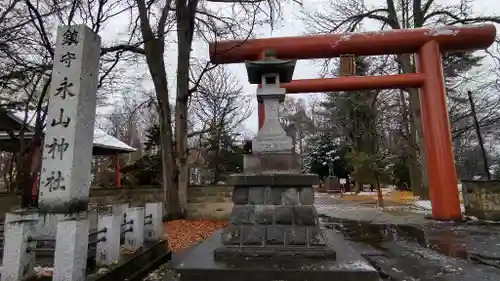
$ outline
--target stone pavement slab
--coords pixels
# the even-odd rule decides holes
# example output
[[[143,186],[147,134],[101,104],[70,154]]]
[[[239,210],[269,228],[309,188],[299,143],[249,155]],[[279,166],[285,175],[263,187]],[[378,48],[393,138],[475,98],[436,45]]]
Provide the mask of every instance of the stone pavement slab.
[[[213,258],[213,252],[221,243],[221,229],[208,239],[193,248],[192,252],[183,259],[174,265],[183,280],[195,280],[220,281],[225,280],[260,281],[283,280],[297,281],[308,280],[312,281],[333,280],[343,281],[347,280],[368,281],[378,281],[378,273],[358,252],[353,250],[348,242],[340,234],[328,229],[325,234],[329,247],[336,251],[337,255],[335,259],[306,259],[301,256],[286,259],[254,258],[238,258],[219,261]]]

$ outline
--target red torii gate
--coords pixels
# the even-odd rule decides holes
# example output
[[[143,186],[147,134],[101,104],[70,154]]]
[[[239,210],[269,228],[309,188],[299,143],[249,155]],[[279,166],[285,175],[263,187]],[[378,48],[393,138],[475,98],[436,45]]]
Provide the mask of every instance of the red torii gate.
[[[220,64],[241,63],[247,60],[259,60],[266,49],[273,49],[279,59],[313,59],[338,57],[344,54],[351,54],[361,56],[414,53],[418,54],[417,73],[409,74],[368,77],[351,77],[296,80],[281,86],[287,89],[287,93],[305,93],[397,88],[419,88],[423,132],[433,218],[440,220],[458,220],[462,218],[458,196],[456,172],[451,142],[450,127],[446,103],[444,80],[442,69],[441,52],[474,50],[487,48],[494,42],[496,34],[495,26],[491,24],[459,27],[447,26],[435,28],[408,29],[372,32],[257,39],[243,41],[239,40],[215,42],[210,44],[210,55],[212,62]],[[264,120],[263,105],[259,103],[259,129],[262,125]]]

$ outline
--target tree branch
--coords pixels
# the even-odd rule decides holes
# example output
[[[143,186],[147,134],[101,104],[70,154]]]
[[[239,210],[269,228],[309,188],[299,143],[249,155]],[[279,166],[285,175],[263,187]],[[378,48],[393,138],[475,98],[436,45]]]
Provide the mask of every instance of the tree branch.
[[[109,47],[101,48],[101,56],[108,53],[118,51],[128,51],[139,54],[145,55],[145,50],[136,46],[132,45],[120,44],[115,46]]]

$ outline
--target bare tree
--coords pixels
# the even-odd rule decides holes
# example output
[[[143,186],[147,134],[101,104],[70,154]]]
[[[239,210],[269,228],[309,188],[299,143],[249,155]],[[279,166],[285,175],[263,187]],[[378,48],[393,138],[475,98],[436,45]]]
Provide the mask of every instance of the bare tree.
[[[194,113],[200,124],[204,124],[207,131],[202,137],[200,141],[207,143],[209,149],[204,151],[205,158],[210,160],[210,167],[213,171],[214,182],[219,182],[224,166],[224,160],[221,151],[224,145],[229,145],[227,141],[235,131],[251,114],[251,109],[249,105],[251,98],[250,96],[245,96],[241,87],[236,79],[224,66],[220,66],[209,72],[204,76],[192,98]]]
[[[138,28],[144,47],[146,60],[153,82],[160,111],[161,144],[163,169],[162,180],[165,198],[165,206],[171,217],[183,217],[187,206],[188,166],[187,160],[188,152],[188,107],[190,98],[197,90],[205,74],[215,67],[208,62],[195,62],[195,65],[202,64],[202,71],[192,71],[193,60],[191,54],[194,39],[200,39],[206,42],[223,39],[247,38],[252,35],[253,28],[256,24],[269,22],[268,18],[259,19],[258,14],[270,12],[266,15],[276,15],[281,2],[273,0],[258,2],[239,2],[227,4],[231,7],[217,5],[197,0],[168,0],[162,4],[157,1],[136,0],[138,17]],[[176,86],[175,94],[170,94],[168,83],[164,56],[167,33],[176,26],[177,65]],[[170,97],[175,97],[175,123],[171,119]],[[132,30],[137,29],[134,24]]]
[[[316,131],[316,127],[313,118],[313,112],[308,112],[308,105],[304,99],[287,96],[280,109],[280,122],[288,136],[292,137],[292,146],[294,152],[301,156],[300,161],[301,166],[304,167],[304,159],[302,156],[308,151],[308,147],[307,143],[310,138]]]
[[[192,97],[194,112],[199,123],[209,124],[210,132],[231,132],[238,127],[251,115],[252,111],[249,105],[251,97],[244,94],[241,86],[233,75],[224,66],[220,66],[209,72],[204,76],[197,90]]]
[[[120,99],[115,100],[113,110],[109,115],[105,116],[107,120],[107,124],[105,126],[107,132],[112,135],[131,146],[140,150],[141,150],[142,142],[144,138],[144,132],[150,124],[148,113],[151,109],[152,103],[154,103],[153,97],[146,95],[140,96],[135,92],[124,92]]]

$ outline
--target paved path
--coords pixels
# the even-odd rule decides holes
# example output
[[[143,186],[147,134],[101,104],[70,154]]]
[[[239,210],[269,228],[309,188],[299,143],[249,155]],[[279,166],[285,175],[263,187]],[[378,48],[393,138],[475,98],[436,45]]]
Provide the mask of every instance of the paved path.
[[[425,219],[426,213],[424,212],[401,211],[405,208],[403,207],[387,207],[384,211],[376,208],[375,204],[367,205],[360,204],[360,202],[354,202],[344,201],[337,195],[318,193],[315,200],[315,205],[317,210],[320,215],[337,219],[338,221],[347,220],[365,221],[366,222],[376,223],[405,224],[423,224],[429,221]]]
[[[360,251],[371,264],[380,272],[381,280],[410,281],[500,281],[500,225],[469,223],[453,223],[435,222],[425,219],[425,213],[411,212],[383,212],[373,206],[361,205],[357,202],[343,202],[339,197],[326,194],[318,194],[316,198],[316,206],[325,226],[340,232],[351,241],[353,247]],[[167,281],[177,281],[176,273],[170,269],[170,262],[151,274],[144,281],[162,280]]]

